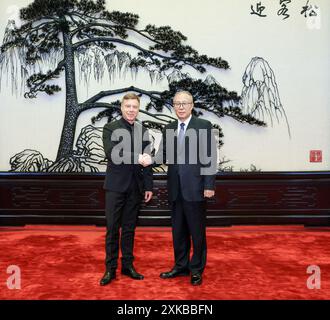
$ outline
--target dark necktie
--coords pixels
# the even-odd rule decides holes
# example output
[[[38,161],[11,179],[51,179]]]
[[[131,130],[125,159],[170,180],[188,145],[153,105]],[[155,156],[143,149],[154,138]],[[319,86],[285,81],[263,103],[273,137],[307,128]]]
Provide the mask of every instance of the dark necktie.
[[[180,130],[178,136],[178,154],[180,155],[182,152],[184,148],[185,134],[185,123],[180,123]]]
[[[184,126],[185,128],[185,123],[180,123],[180,129],[178,137],[178,141],[179,145],[182,145],[184,140],[185,133]]]

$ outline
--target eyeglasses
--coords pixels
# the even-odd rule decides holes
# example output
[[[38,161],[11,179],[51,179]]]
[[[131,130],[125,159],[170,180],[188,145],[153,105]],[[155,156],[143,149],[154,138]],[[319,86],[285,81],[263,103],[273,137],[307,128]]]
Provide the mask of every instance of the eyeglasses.
[[[173,102],[173,106],[176,108],[178,108],[182,106],[184,108],[185,108],[192,104],[192,102]]]

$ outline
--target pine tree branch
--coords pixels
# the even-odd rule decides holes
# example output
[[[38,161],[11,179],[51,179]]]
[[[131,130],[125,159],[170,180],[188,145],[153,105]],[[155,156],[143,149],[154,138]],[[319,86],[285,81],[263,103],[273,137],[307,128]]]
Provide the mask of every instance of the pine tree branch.
[[[71,15],[75,15],[76,16],[87,23],[90,23],[91,21],[90,22],[87,18],[86,20],[86,15],[83,15],[76,11],[70,11]],[[96,18],[91,18],[94,19]]]
[[[122,39],[106,37],[94,37],[89,39],[85,39],[74,44],[73,45],[73,50],[75,50],[81,46],[89,43],[104,42],[111,42],[123,44],[134,48],[146,54],[151,58],[153,57],[157,57],[171,61],[174,61],[175,64],[182,63],[186,64],[199,71],[201,70],[198,67],[200,64],[195,65],[183,58],[182,59],[169,56],[165,56],[156,52],[145,49],[132,42],[127,41]]]
[[[89,103],[84,103],[86,102],[79,104],[79,110],[80,112],[85,111],[90,109],[101,108],[109,108],[118,109],[120,112],[120,107],[116,107],[110,104],[110,103],[103,102]],[[145,110],[140,109],[139,112],[147,115],[160,121],[173,121],[177,119],[175,118],[167,115],[161,114],[154,114],[149,112]],[[165,120],[161,118],[168,118],[168,120]]]
[[[44,22],[40,24],[31,28],[31,29],[24,30],[24,33],[28,32],[28,33],[40,30],[44,25],[50,26],[48,25],[57,24],[54,22]]]
[[[51,29],[50,31],[49,31],[44,35],[43,39],[39,39],[39,41],[42,40],[42,41],[38,43],[39,42],[35,42],[34,45],[40,47],[45,43],[46,43],[50,40],[49,38],[53,36],[53,33]]]
[[[81,31],[87,28],[94,27],[99,27],[108,28],[112,30],[113,30],[113,26],[107,24],[97,23],[89,23],[83,26],[80,26],[76,29],[70,32],[72,38],[76,33],[79,33],[77,32]]]
[[[85,104],[94,103],[104,97],[113,95],[117,94],[121,94],[127,92],[136,92],[140,94],[148,96],[153,99],[161,101],[163,100],[158,96],[163,92],[155,91],[149,91],[145,90],[132,86],[124,88],[118,89],[113,90],[101,91],[92,97],[87,100],[82,104]]]
[[[115,31],[118,26],[119,25],[114,24],[104,23],[94,22],[90,22],[83,26],[81,26],[78,28],[72,31],[71,34],[72,37],[78,32],[86,28],[95,27],[101,27]],[[162,45],[162,43],[158,41],[147,35],[143,32],[145,30],[138,30],[134,28],[130,27],[124,26],[125,29],[130,30],[137,33],[146,39],[156,44]],[[98,19],[102,19],[100,18],[95,18]]]
[[[41,26],[41,28],[37,27],[39,28],[34,28],[30,30],[24,31],[26,34],[24,38],[25,42],[28,38],[32,43],[31,39],[32,33],[35,33],[37,35],[42,28]],[[54,30],[54,27],[57,25],[54,23],[50,23],[48,24],[46,23],[50,28],[46,35],[47,36],[51,35]],[[39,39],[39,41],[42,40],[44,41],[46,39]],[[53,24],[53,26],[51,26],[49,25]]]
[[[73,15],[69,14],[67,14],[67,15],[74,24],[79,28],[80,27],[79,22],[74,19]]]
[[[29,91],[25,92],[24,95],[25,98],[35,98],[38,92],[46,91],[48,94],[52,94],[56,91],[59,91],[60,88],[58,86],[54,86],[51,88],[45,86],[45,83],[53,78],[56,78],[61,70],[64,66],[65,65],[65,61],[63,60],[59,62],[57,67],[52,71],[47,73],[47,75],[42,75],[41,77],[37,77],[34,81],[33,77],[39,76],[37,75],[32,75],[27,81],[29,84]]]
[[[58,23],[62,22],[60,21],[62,20],[58,17],[52,16],[44,16],[43,15],[42,20],[48,19],[52,21],[56,21]]]
[[[93,43],[98,42],[113,42],[118,43],[135,48],[136,49],[149,55],[153,55],[164,59],[171,59],[171,58],[149,50],[143,48],[132,42],[127,41],[122,39],[107,37],[93,37],[95,38],[87,39],[83,40],[74,44],[73,45],[73,49],[75,50],[79,47],[87,44],[93,42]]]

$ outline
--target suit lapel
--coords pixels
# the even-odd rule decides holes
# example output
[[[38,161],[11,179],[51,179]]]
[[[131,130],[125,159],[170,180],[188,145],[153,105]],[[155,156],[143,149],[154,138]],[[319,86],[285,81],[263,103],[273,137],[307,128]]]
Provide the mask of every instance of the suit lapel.
[[[187,127],[187,130],[192,128],[195,129],[196,127],[196,117],[194,116],[192,116]]]
[[[192,116],[186,129],[186,130],[190,128],[196,128],[196,117],[192,115]],[[178,120],[174,120],[174,121],[170,123],[168,127],[171,129],[175,129],[176,132],[178,128]]]
[[[143,136],[142,130],[142,126],[139,122],[135,121],[134,124],[133,130],[134,148],[134,152],[141,153],[143,152],[142,139],[142,134]]]
[[[171,129],[175,129],[176,132],[178,125],[178,120],[175,120],[169,124],[169,128]]]

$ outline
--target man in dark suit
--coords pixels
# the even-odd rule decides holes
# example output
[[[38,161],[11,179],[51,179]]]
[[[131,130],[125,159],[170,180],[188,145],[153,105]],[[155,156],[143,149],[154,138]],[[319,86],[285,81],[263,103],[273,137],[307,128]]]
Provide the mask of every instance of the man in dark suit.
[[[136,271],[133,265],[133,259],[134,235],[139,208],[144,194],[144,199],[147,203],[152,197],[153,180],[151,167],[144,167],[139,164],[138,160],[143,152],[150,153],[150,142],[148,138],[148,131],[139,123],[136,120],[139,110],[140,100],[137,95],[131,93],[125,95],[122,100],[121,105],[122,118],[116,121],[111,122],[105,125],[103,131],[103,139],[104,149],[108,162],[106,176],[104,184],[106,205],[105,211],[107,224],[106,241],[106,271],[99,284],[103,286],[111,282],[116,276],[117,263],[119,250],[119,230],[121,226],[121,236],[122,266],[121,273],[137,280],[142,280],[144,277]]]
[[[174,250],[175,264],[170,271],[161,273],[160,277],[164,279],[191,274],[191,285],[198,285],[202,284],[202,276],[206,263],[207,248],[206,243],[206,199],[215,196],[215,178],[217,163],[217,150],[211,122],[192,116],[192,112],[194,104],[192,95],[186,91],[181,91],[176,93],[173,99],[173,104],[178,120],[167,125],[164,129],[160,146],[154,160],[156,164],[168,163],[168,194],[172,209],[172,233]],[[144,155],[141,164],[147,166],[153,161],[148,155]],[[193,254],[190,260],[191,239],[193,246]]]

